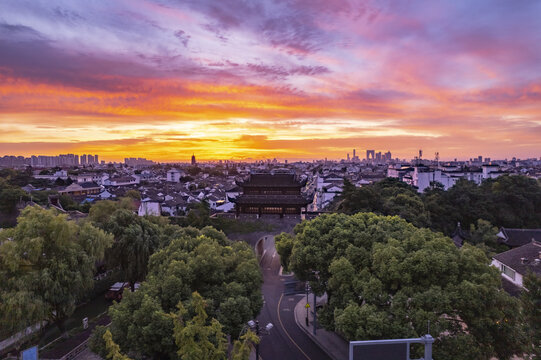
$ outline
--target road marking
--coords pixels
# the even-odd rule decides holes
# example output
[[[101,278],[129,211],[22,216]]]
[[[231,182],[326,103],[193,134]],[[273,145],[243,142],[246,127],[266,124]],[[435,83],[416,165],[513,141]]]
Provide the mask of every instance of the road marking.
[[[262,254],[260,259],[259,261],[260,265],[267,251],[266,249],[265,249]]]
[[[279,308],[280,310],[280,305],[283,297],[283,293],[280,297],[278,304],[277,309],[278,318],[280,325],[287,336],[290,340],[298,349],[308,360],[312,360],[309,357],[300,347],[292,338],[287,331],[283,325],[281,318]]]

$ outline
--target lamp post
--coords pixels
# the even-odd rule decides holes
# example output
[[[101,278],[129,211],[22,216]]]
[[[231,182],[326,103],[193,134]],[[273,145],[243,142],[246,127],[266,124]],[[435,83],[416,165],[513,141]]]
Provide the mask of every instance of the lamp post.
[[[261,331],[258,320],[251,320],[246,324],[253,330],[255,330],[257,337],[261,339],[261,336],[264,335],[270,334],[270,330],[275,326],[271,323],[269,323],[264,327],[265,332],[263,334]],[[256,360],[259,360],[259,342],[255,345],[256,349]]]
[[[314,290],[313,295],[314,299],[313,310],[314,315],[313,324],[313,334],[316,335],[317,316],[317,312],[316,295]],[[312,270],[312,273],[319,282],[319,271]]]
[[[306,302],[307,306],[305,306],[306,308],[306,325],[308,328],[309,324],[309,288],[310,290],[309,284],[307,281],[305,286],[306,292]]]

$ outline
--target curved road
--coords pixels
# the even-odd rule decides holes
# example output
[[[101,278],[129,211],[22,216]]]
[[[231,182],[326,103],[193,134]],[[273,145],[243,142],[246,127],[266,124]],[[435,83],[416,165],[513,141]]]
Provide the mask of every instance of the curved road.
[[[262,335],[260,346],[260,357],[264,360],[273,360],[277,359],[292,360],[331,360],[317,344],[299,328],[294,319],[294,307],[303,295],[283,296],[283,282],[290,277],[279,275],[280,267],[280,259],[274,247],[274,237],[269,235],[264,242],[265,251],[261,261],[264,282],[262,288],[264,299],[264,304],[261,312],[257,319],[262,329],[270,321],[274,326],[269,335]]]

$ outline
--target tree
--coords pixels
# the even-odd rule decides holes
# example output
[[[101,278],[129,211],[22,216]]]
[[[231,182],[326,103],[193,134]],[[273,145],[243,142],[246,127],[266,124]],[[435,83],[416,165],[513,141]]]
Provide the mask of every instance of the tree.
[[[178,347],[178,355],[184,360],[221,360],[226,358],[227,340],[225,335],[222,331],[222,326],[217,320],[213,318],[209,321],[208,316],[205,310],[206,304],[205,300],[197,292],[193,292],[191,300],[191,306],[195,314],[190,320],[186,319],[188,311],[180,301],[178,305],[178,312],[172,315],[174,323],[174,335],[175,341]]]
[[[135,291],[135,283],[144,279],[147,273],[148,261],[153,252],[157,249],[160,238],[160,231],[157,225],[143,217],[139,217],[129,210],[123,209],[117,209],[111,216],[104,226],[104,229],[114,235],[115,240],[110,253],[109,262],[112,266],[119,266],[124,277],[124,279],[130,282],[131,292]]]
[[[194,227],[201,228],[210,225],[210,206],[207,200],[203,200],[203,201],[195,203],[190,204],[189,211],[187,217],[187,221],[189,225]]]
[[[281,233],[275,237],[275,244],[277,251],[280,255],[281,264],[285,272],[289,271],[288,267],[289,265],[289,261],[294,244],[295,240],[291,234],[285,233]]]
[[[130,189],[132,190],[128,190],[125,194],[125,196],[134,200],[141,200],[141,194],[138,190]]]
[[[92,288],[95,266],[95,262],[103,258],[105,249],[112,245],[112,236],[87,223],[79,225],[72,221],[68,221],[66,215],[59,215],[53,210],[45,210],[36,206],[24,209],[20,216],[16,227],[0,233],[0,272],[3,278],[7,280],[2,288],[2,296],[6,301],[1,308],[6,309],[21,308],[21,301],[25,301],[24,307],[25,311],[10,313],[7,321],[13,331],[35,323],[37,315],[44,315],[46,319],[54,323],[63,333],[65,320],[73,313],[76,304]],[[2,321],[6,321],[6,314],[2,312]]]
[[[491,256],[498,253],[508,250],[507,246],[498,243],[497,232],[498,234],[498,228],[494,226],[489,222],[482,219],[478,219],[475,225],[473,223],[470,227],[470,242],[474,245],[484,249],[487,256]]]
[[[103,340],[104,338],[107,354],[107,359],[116,360],[130,360],[130,358],[126,356],[121,354],[119,346],[115,343],[114,342],[112,338],[112,334],[107,329],[103,335]]]
[[[250,356],[253,346],[259,343],[260,339],[253,331],[247,330],[244,334],[240,336],[239,340],[235,340],[231,356],[231,360],[249,360]]]
[[[237,338],[247,321],[259,313],[262,303],[260,288],[262,279],[257,260],[250,246],[243,242],[232,242],[221,232],[209,227],[200,230],[191,227],[183,228],[170,227],[177,230],[171,233],[172,240],[163,248],[155,252],[150,258],[148,265],[148,275],[138,291],[126,293],[121,302],[112,306],[109,311],[112,320],[111,331],[113,337],[124,353],[130,351],[146,357],[165,359],[176,359],[178,349],[175,343],[173,318],[166,315],[175,312],[179,303],[191,312],[192,294],[196,291],[206,302],[205,313],[219,321],[223,332]]]
[[[535,355],[536,360],[537,359],[541,358],[541,276],[531,273],[524,277],[523,283],[527,291],[523,291],[521,297],[521,301],[524,319],[525,331],[527,335],[527,354]]]
[[[9,215],[16,214],[17,208],[17,204],[22,200],[28,201],[30,198],[27,193],[18,187],[9,184],[7,180],[0,178],[0,214]]]
[[[496,268],[490,267],[488,259],[480,249],[466,244],[461,250],[457,249],[449,238],[426,229],[419,229],[396,216],[388,217],[365,213],[359,213],[352,216],[340,214],[324,215],[294,227],[295,238],[289,261],[290,268],[300,280],[308,280],[315,294],[328,294],[328,302],[320,312],[323,325],[342,334],[349,340],[359,340],[422,336],[426,330],[426,322],[430,320],[432,332],[436,340],[434,359],[490,359],[493,355],[503,359],[521,352],[524,341],[517,312],[518,301],[502,291],[500,275]],[[458,343],[469,344],[457,354],[453,351]]]
[[[128,198],[122,198],[118,201],[105,200],[96,202],[91,208],[89,212],[89,218],[97,227],[104,228],[114,212],[119,209],[123,209],[132,211],[135,210],[132,199]]]

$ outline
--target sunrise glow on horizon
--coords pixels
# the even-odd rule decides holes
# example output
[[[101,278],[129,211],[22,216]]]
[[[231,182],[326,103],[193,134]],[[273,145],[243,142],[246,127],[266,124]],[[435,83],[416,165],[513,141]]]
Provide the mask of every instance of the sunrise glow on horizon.
[[[355,147],[362,158],[364,150],[391,151],[394,157],[411,159],[421,148],[429,159],[438,151],[442,159],[465,158],[481,155],[494,158],[541,157],[541,1],[419,1],[275,0],[270,1],[216,0],[179,1],[167,0],[129,0],[109,2],[4,0],[0,4],[0,155],[55,155],[59,153],[95,153],[105,160],[119,160],[133,155],[159,161],[187,161],[193,152],[199,160],[276,158],[298,160],[345,158]]]

